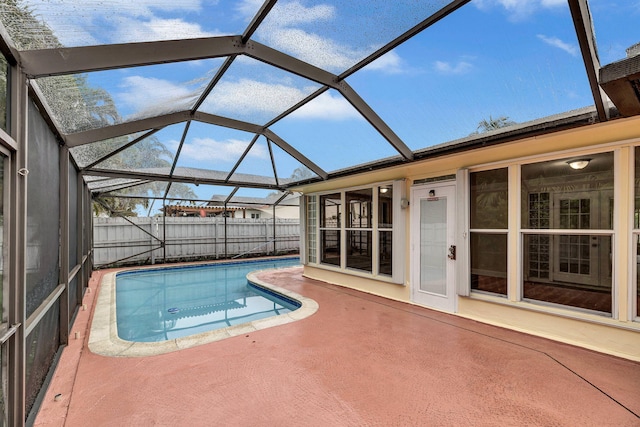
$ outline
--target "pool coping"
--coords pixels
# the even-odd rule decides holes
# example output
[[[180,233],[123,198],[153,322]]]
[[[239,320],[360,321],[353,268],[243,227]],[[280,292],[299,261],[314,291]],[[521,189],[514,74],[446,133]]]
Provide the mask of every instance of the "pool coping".
[[[118,337],[117,330],[115,283],[116,275],[125,271],[155,269],[159,267],[124,269],[107,273],[103,276],[95,305],[88,344],[90,351],[96,354],[113,357],[144,357],[163,354],[198,346],[249,333],[301,320],[314,314],[318,309],[318,304],[315,300],[305,297],[294,292],[266,282],[256,277],[262,273],[268,271],[280,270],[284,268],[272,268],[255,271],[247,274],[247,280],[256,285],[263,287],[299,302],[301,307],[288,313],[256,320],[250,322],[165,341],[152,343],[144,342],[135,342],[123,340]]]

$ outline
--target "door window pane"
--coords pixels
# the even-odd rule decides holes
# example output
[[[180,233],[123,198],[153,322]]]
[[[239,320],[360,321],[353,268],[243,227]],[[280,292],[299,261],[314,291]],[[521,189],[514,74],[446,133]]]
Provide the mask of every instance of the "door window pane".
[[[446,267],[447,255],[447,198],[438,198],[433,200],[421,200],[420,213],[420,290],[440,295],[446,295],[446,275],[447,271]]]

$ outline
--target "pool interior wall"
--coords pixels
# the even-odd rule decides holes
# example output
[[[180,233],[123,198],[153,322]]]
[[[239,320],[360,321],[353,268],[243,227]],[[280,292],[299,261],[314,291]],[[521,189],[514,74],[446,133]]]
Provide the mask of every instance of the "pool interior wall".
[[[249,282],[266,290],[298,302],[301,308],[281,315],[269,317],[202,333],[158,342],[136,342],[123,340],[118,335],[116,303],[116,288],[115,283],[117,274],[127,274],[124,272],[166,269],[170,266],[145,268],[123,269],[107,273],[103,276],[92,322],[89,340],[89,347],[92,352],[106,356],[121,357],[140,357],[166,353],[196,346],[288,323],[306,318],[317,311],[318,305],[315,301],[283,288],[262,282],[257,278],[255,272],[245,276]],[[226,261],[219,263],[189,264],[178,268],[189,268],[206,265],[221,265],[236,264]],[[265,259],[248,261],[260,269],[260,263]],[[241,263],[248,263],[244,259]]]

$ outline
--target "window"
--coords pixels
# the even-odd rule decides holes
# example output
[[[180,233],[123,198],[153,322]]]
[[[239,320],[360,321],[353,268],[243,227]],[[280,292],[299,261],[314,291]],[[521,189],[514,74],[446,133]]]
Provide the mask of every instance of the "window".
[[[6,131],[7,130],[7,126],[8,96],[7,97],[8,90],[8,74],[9,68],[6,60],[4,56],[0,55],[0,128]]]
[[[251,213],[251,219],[259,219],[260,217],[260,213]]]
[[[507,296],[507,250],[508,216],[508,168],[491,170],[470,173],[470,250],[471,272],[471,289],[503,295]]]
[[[340,220],[342,202],[340,193],[334,193],[320,196],[321,219],[320,230],[320,241],[321,263],[340,266],[341,242],[340,230],[341,224],[341,218]]]
[[[316,247],[317,237],[317,196],[306,196],[306,209],[307,233],[306,237],[307,241],[307,261],[310,263],[317,263],[317,257]]]
[[[379,248],[378,252],[379,274],[392,276],[393,270],[392,254],[393,246],[393,186],[389,185],[378,187],[378,234]]]
[[[6,291],[7,287],[5,286],[6,276],[4,271],[6,250],[4,242],[6,234],[6,231],[4,226],[5,208],[5,197],[8,181],[5,177],[7,158],[0,150],[0,324],[4,325],[7,321],[7,314],[4,309],[4,305],[6,300]],[[1,331],[5,328],[0,328]]]
[[[8,177],[9,163],[9,157],[6,156],[4,150],[0,149],[0,334],[4,334],[9,328],[8,298],[9,296],[8,278],[5,270],[8,248],[6,243],[7,239],[7,227],[5,227],[5,222],[7,202],[7,195],[9,191],[9,181]],[[6,409],[7,384],[7,368],[8,344],[6,342],[0,342],[0,425],[6,425]]]
[[[612,263],[614,163],[613,153],[602,153],[578,159],[583,162],[580,169],[570,165],[575,159],[561,159],[522,166],[521,192],[523,247],[522,253],[523,271],[522,295],[524,299],[564,305],[602,313],[612,314]]]
[[[640,318],[640,147],[635,147],[634,155],[635,154],[635,183],[634,226],[634,243],[636,248],[634,262],[636,266],[635,297],[633,301],[634,307],[633,315],[637,318]]]
[[[402,272],[402,254],[395,254],[392,248],[401,246],[397,239],[402,237],[402,232],[397,231],[404,223],[397,220],[401,209],[400,199],[404,189],[404,181],[398,181],[393,183],[373,185],[362,188],[354,188],[328,194],[310,195],[307,202],[307,227],[308,259],[310,263],[316,262],[320,264],[373,276],[396,283],[404,283]],[[318,209],[319,225],[316,232],[315,223],[316,213]],[[319,255],[317,262],[312,259],[312,253],[315,259],[315,247]]]
[[[372,232],[373,228],[372,221],[372,209],[373,197],[371,188],[346,192],[346,202],[349,213],[348,222],[346,230],[347,240],[347,246],[346,250],[347,256],[346,264],[348,268],[352,268],[370,272],[372,272]]]

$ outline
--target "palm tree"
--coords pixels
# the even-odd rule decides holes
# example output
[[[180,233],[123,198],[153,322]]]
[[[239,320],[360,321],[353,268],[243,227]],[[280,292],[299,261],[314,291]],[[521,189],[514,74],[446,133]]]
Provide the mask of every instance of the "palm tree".
[[[516,122],[511,120],[506,116],[502,116],[494,118],[490,115],[488,120],[484,119],[478,123],[476,130],[471,134],[478,134],[492,131],[498,129],[514,125]]]

